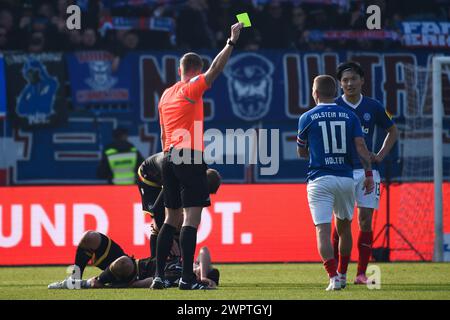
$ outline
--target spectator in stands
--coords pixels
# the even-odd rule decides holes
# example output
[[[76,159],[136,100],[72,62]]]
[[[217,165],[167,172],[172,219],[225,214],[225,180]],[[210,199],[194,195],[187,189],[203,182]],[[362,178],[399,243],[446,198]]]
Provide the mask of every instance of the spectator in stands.
[[[57,1],[56,8],[47,3],[45,3],[40,7],[38,11],[41,15],[41,16],[45,16],[48,20],[51,26],[51,28],[61,36],[67,37],[66,31],[68,31],[66,27],[66,21],[67,15],[66,10],[69,5],[69,1],[65,0]],[[60,37],[58,43],[62,44],[65,40]]]
[[[256,29],[254,29],[250,36],[245,38],[243,42],[243,50],[250,51],[256,51],[262,48],[261,47],[262,38],[258,30]]]
[[[100,0],[44,0],[40,1],[28,0],[0,0],[0,27],[7,32],[0,41],[0,46],[6,50],[41,50],[40,39],[42,35],[32,35],[36,32],[42,33],[44,40],[44,50],[73,50],[77,49],[96,50],[107,44],[110,50],[117,45],[115,33],[119,30],[113,30],[105,41],[96,34],[100,19],[122,16],[126,17],[147,18],[169,17],[174,18],[174,32],[157,30],[133,30],[134,35],[127,35],[128,46],[133,50],[139,49],[146,50],[152,49],[168,50],[174,48],[182,50],[195,49],[212,49],[227,40],[223,30],[235,20],[236,13],[248,11],[254,26],[245,30],[240,41],[241,48],[252,50],[259,48],[295,48],[303,50],[308,48],[305,35],[316,29],[323,30],[367,30],[366,25],[367,18],[366,9],[368,5],[377,5],[381,8],[382,26],[384,30],[396,30],[395,24],[405,19],[449,21],[450,16],[449,0],[399,0],[395,1],[377,0],[349,0],[346,7],[345,2],[321,1],[286,1],[280,0],[260,1],[209,0],[156,1],[152,2]],[[82,10],[82,41],[78,31],[69,31],[66,27],[67,7],[72,4],[79,4]],[[368,49],[366,42],[353,41],[329,41],[325,44],[336,50],[351,48],[347,45],[354,45],[353,50]],[[374,48],[397,48],[402,44],[392,41],[380,41],[370,45]]]
[[[450,21],[450,6],[440,6],[439,9],[438,17],[442,20]],[[441,0],[443,1],[445,0]]]
[[[213,35],[208,23],[206,11],[208,9],[208,5],[205,0],[188,0],[181,10],[177,19],[177,28],[176,35],[178,44],[177,47],[181,50],[193,50],[205,48],[215,48],[215,42],[213,38]]]
[[[13,15],[11,11],[7,9],[4,9],[0,11],[0,25],[4,28],[5,28],[7,32],[9,32],[13,30],[14,26],[14,19]]]
[[[261,39],[258,20],[259,20],[259,13],[250,1],[215,0],[209,0],[208,11],[208,20],[216,42],[218,46],[226,42],[229,35],[227,31],[230,25],[234,24],[236,20],[235,14],[242,12],[247,12],[249,15],[253,24],[251,28],[247,28],[240,36],[240,47],[252,47],[254,51],[255,48],[260,47]]]
[[[75,29],[76,30],[71,30],[66,32],[65,35],[67,40],[66,43],[66,50],[69,51],[73,51],[80,50],[82,47],[82,36],[80,31]]]
[[[122,41],[123,46],[125,50],[129,51],[133,51],[138,49],[139,43],[139,37],[136,32],[132,31],[128,31],[123,38]]]
[[[209,15],[209,19],[212,30],[217,43],[223,43],[227,40],[228,34],[223,31],[227,30],[227,26],[231,25],[234,20],[231,1],[229,0],[217,0],[215,1],[210,1],[209,8],[210,6]]]
[[[153,19],[166,19],[172,23],[172,27],[170,31],[164,30],[149,30],[141,31],[139,35],[140,42],[139,48],[143,49],[154,50],[167,50],[175,48],[176,34],[176,20],[175,16],[176,12],[174,9],[174,7],[167,4],[157,6],[151,15]],[[167,29],[170,24],[167,21]]]
[[[107,48],[114,56],[112,63],[112,71],[116,72],[119,66],[121,60],[128,52],[132,51],[139,50],[140,40],[139,36],[136,31],[130,30],[117,30],[117,32],[108,32],[108,39]]]
[[[0,50],[3,50],[7,49],[9,44],[7,31],[5,27],[0,26]]]
[[[352,7],[350,10],[350,28],[356,30],[361,30],[366,28],[366,18],[363,3],[353,3]]]
[[[334,25],[330,16],[328,16],[323,7],[310,12],[309,14],[311,17],[310,24],[309,22],[308,26],[310,29],[319,30],[325,30],[330,29],[330,26],[334,26]]]
[[[31,31],[44,32],[48,32],[48,27],[49,21],[46,17],[42,16],[35,16],[32,20],[29,27],[30,27]]]
[[[292,11],[291,22],[292,27],[290,28],[289,33],[290,44],[289,45],[290,48],[295,48],[299,49],[304,48],[305,43],[303,33],[306,29],[306,21],[307,17],[305,12],[302,7],[294,7]]]
[[[26,6],[21,13],[19,23],[19,28],[22,30],[26,30],[30,28],[31,22],[33,18],[34,13],[33,12],[32,7]]]
[[[37,15],[39,15],[48,19],[49,20],[53,19],[51,18],[56,15],[54,8],[51,4],[50,2],[44,2],[38,7],[37,11]]]
[[[7,9],[0,10],[0,26],[5,32],[6,48],[11,50],[14,49],[21,49],[23,40],[21,38],[19,31],[15,26],[15,20],[13,15],[11,11]]]
[[[288,37],[290,27],[289,24],[285,23],[288,19],[286,15],[283,11],[282,1],[273,1],[266,5],[262,14],[261,28],[261,32],[264,36],[262,38],[262,47],[267,48],[284,48],[288,47],[289,42]]]
[[[86,4],[83,11],[83,7],[82,9],[82,18],[83,24],[85,28],[90,28],[96,30],[98,29],[99,25],[99,19],[101,15],[100,5],[100,1],[96,0],[96,1],[91,0],[89,1],[84,1],[86,0],[82,1],[87,3]]]
[[[31,33],[30,39],[28,43],[27,51],[30,53],[41,53],[41,52],[45,51],[46,43],[45,37],[43,32],[38,31]]]
[[[65,19],[65,18],[67,15],[66,11],[69,6],[73,4],[73,1],[71,0],[57,0],[56,3],[56,16],[61,19]]]
[[[81,40],[82,48],[84,50],[98,50],[100,46],[98,45],[97,34],[95,30],[91,28],[86,28],[83,32]]]
[[[401,24],[404,20],[404,17],[401,15],[397,13],[394,13],[386,22],[386,23],[385,27],[390,30],[396,31],[400,31],[401,29]]]

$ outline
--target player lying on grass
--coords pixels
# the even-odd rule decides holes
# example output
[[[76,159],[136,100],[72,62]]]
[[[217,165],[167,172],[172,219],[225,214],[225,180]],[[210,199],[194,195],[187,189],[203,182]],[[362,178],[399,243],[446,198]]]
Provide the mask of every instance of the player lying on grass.
[[[164,152],[159,152],[147,158],[140,166],[138,170],[138,186],[141,196],[143,212],[151,215],[153,219],[152,222],[152,230],[150,238],[150,242],[151,258],[156,257],[157,238],[159,231],[164,223],[165,217],[164,199],[162,187],[162,163],[164,156]],[[220,186],[221,182],[220,174],[214,169],[208,168],[206,172],[209,192],[211,194],[215,194]],[[180,229],[179,227],[173,239],[178,243],[179,241],[179,233]]]
[[[85,252],[88,250],[94,252],[93,257],[94,265],[103,270],[98,276],[85,280],[81,280],[83,272],[87,264],[88,260],[83,263],[75,264],[81,275],[76,277],[72,275],[62,281],[53,283],[48,286],[49,289],[70,289],[79,286],[79,288],[148,288],[152,282],[156,266],[156,260],[150,257],[142,259],[136,259],[132,256],[126,255],[120,246],[115,242],[104,234],[93,231],[89,231],[85,233],[77,251],[78,254],[81,245],[81,251]],[[197,260],[194,264],[194,272],[198,280],[204,284],[207,288],[213,289],[219,284],[220,271],[212,266],[210,253],[206,246],[200,250]],[[177,245],[174,244],[171,256],[168,259],[165,271],[166,278],[165,287],[178,286],[178,282],[181,276],[181,264],[177,250]],[[98,260],[95,257],[95,253],[103,253]],[[105,251],[102,248],[104,243],[107,243]]]
[[[148,157],[139,167],[138,172],[138,185],[141,196],[143,212],[151,215],[153,219],[152,224],[152,231],[150,241],[151,254],[150,258],[154,258],[156,254],[157,239],[158,233],[165,219],[165,210],[163,202],[162,177],[162,165],[163,153],[161,152]],[[84,234],[78,246],[75,257],[75,263],[78,273],[75,279],[81,279],[85,268],[89,261],[103,271],[117,259],[126,255],[120,246],[108,237],[100,233],[89,231]],[[221,178],[219,173],[213,169],[207,169],[207,175],[208,187],[210,193],[216,193],[221,183]],[[180,257],[180,250],[176,236],[168,260],[172,260]],[[180,226],[182,221],[180,220]]]

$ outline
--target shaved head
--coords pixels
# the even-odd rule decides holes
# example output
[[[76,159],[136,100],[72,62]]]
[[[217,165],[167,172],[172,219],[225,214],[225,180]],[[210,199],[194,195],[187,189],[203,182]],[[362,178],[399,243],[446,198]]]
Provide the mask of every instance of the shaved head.
[[[182,72],[184,75],[192,73],[199,73],[202,71],[203,65],[203,60],[198,54],[191,52],[184,54],[180,61],[180,65],[182,70]]]

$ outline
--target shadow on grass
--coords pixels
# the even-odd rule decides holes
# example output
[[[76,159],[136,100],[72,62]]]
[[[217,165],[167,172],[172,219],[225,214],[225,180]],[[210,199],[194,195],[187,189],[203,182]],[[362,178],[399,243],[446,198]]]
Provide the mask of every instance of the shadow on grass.
[[[450,294],[450,285],[448,284],[406,284],[391,283],[387,284],[381,285],[382,290],[387,291],[441,291],[446,292]]]
[[[258,288],[263,290],[284,289],[303,289],[307,290],[316,289],[322,289],[327,286],[327,282],[321,283],[269,283],[253,283],[237,284],[239,283],[224,284],[220,287],[225,288],[237,288],[246,290],[250,290]],[[450,284],[391,284],[382,284],[380,290],[383,291],[441,291],[450,293]],[[345,290],[351,291],[352,290],[369,290],[368,287],[361,285],[356,286],[352,284],[348,284]],[[370,290],[371,291],[375,292],[379,290]]]
[[[222,288],[241,288],[239,289],[246,288],[253,289],[257,288],[266,289],[301,289],[299,288],[308,289],[320,288],[327,285],[327,282],[321,283],[270,283],[267,282],[263,283],[249,283],[241,284],[237,283],[225,284],[221,285]]]

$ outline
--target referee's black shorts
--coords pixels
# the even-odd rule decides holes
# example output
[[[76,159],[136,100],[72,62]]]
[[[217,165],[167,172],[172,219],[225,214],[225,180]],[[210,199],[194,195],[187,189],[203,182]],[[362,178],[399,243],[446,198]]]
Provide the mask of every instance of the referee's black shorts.
[[[206,174],[207,166],[203,159],[203,155],[201,155],[201,163],[195,163],[193,151],[189,149],[184,149],[180,150],[174,150],[165,153],[162,167],[163,175],[164,205],[168,208],[174,209],[194,207],[206,207],[211,206]],[[184,161],[181,163],[174,161],[175,152],[184,159],[190,159],[190,161]],[[188,153],[189,157],[185,155]]]

